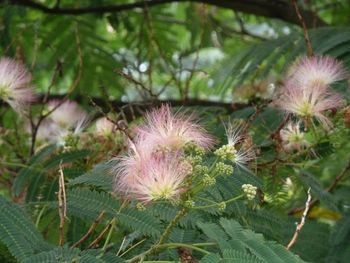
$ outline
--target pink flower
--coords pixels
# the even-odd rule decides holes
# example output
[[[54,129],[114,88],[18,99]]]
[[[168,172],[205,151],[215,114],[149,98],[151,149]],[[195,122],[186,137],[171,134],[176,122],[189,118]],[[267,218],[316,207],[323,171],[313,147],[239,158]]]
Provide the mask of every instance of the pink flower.
[[[325,111],[337,108],[343,105],[342,97],[339,94],[329,91],[326,86],[316,85],[311,89],[304,89],[296,87],[291,85],[284,88],[283,92],[281,96],[275,103],[278,107],[292,114],[298,115],[300,117],[309,120],[315,118],[327,129],[331,127],[332,125],[331,121],[325,116]]]
[[[287,82],[290,82],[303,88],[312,88],[314,85],[319,86],[328,86],[333,83],[345,79],[347,76],[347,74],[341,63],[335,59],[329,56],[316,56],[312,57],[304,57],[295,62],[289,71],[289,75],[287,77]]]
[[[37,137],[38,141],[45,142],[52,142],[61,144],[65,146],[65,141],[68,135],[76,135],[82,132],[84,128],[88,125],[89,119],[88,114],[78,106],[78,104],[72,101],[66,101],[52,112],[40,125],[37,132]],[[61,102],[58,100],[49,101],[48,110],[51,110],[57,106]]]
[[[129,140],[128,143],[128,151],[127,155],[117,157],[112,160],[118,162],[113,168],[113,172],[117,173],[117,177],[118,185],[122,186],[116,188],[120,189],[128,188],[128,185],[131,184],[132,178],[136,175],[140,173],[141,168],[142,164],[148,161],[151,157],[150,152],[146,151],[144,147],[136,146],[133,142]],[[124,188],[124,183],[126,183]]]
[[[64,102],[49,115],[49,118],[62,129],[69,129],[80,130],[85,126],[88,121],[88,114],[74,101],[67,100]],[[51,100],[48,105],[49,110],[53,109],[62,102],[59,100]]]
[[[112,134],[115,130],[116,132],[117,128],[115,124],[110,121],[105,117],[101,118],[96,121],[96,131],[98,134],[106,136]]]
[[[214,140],[198,123],[193,115],[186,115],[179,112],[172,114],[169,105],[162,105],[159,109],[153,110],[146,115],[146,124],[136,128],[138,144],[143,144],[143,147],[146,147],[152,151],[156,151],[160,149],[173,150],[178,150],[183,148],[186,144],[191,143],[206,149],[212,146],[214,142]]]
[[[9,58],[0,58],[0,98],[7,102],[14,109],[19,112],[23,111],[23,108],[35,100],[35,96],[32,88],[30,83],[31,81],[31,75],[26,69],[24,65],[16,61]]]
[[[144,203],[163,199],[168,200],[174,200],[179,198],[180,194],[185,191],[183,184],[188,174],[191,172],[192,168],[189,164],[181,160],[177,154],[155,155],[150,156],[142,150],[131,143],[131,151],[128,156],[119,159],[119,163],[115,168],[115,172],[117,173],[115,189],[124,196],[130,199],[134,199]]]
[[[57,128],[55,124],[49,119],[44,119],[44,120],[40,125],[37,131],[37,133],[36,137],[39,142],[50,141],[55,141],[56,136],[57,137],[56,133]]]
[[[295,123],[293,122],[289,122],[280,132],[280,136],[282,141],[282,145],[283,149],[287,152],[291,152],[295,150],[300,151],[308,147],[309,146],[309,142],[307,141],[305,137],[305,133],[301,131],[300,126],[300,122]]]

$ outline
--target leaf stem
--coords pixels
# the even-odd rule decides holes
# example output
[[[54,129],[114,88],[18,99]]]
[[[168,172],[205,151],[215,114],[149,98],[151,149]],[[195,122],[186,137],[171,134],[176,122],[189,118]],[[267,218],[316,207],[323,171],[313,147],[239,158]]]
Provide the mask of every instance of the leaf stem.
[[[193,245],[181,243],[168,243],[160,245],[159,244],[158,248],[172,248],[181,247],[188,248],[192,250],[194,250],[200,252],[204,254],[210,254],[210,252],[206,250],[200,248]]]
[[[219,203],[214,203],[216,204],[212,204],[203,206],[197,206],[191,208],[193,209],[204,209],[213,207],[218,206],[221,204]],[[237,196],[226,201],[223,202],[226,204],[227,204],[235,201],[245,196],[243,195],[245,194],[240,194],[242,195]]]
[[[168,225],[160,237],[157,243],[152,246],[151,248],[144,252],[134,257],[129,260],[126,261],[129,263],[140,262],[140,260],[142,260],[147,256],[153,253],[160,248],[163,243],[168,237],[169,236],[171,231],[176,224],[178,223],[181,218],[185,216],[188,212],[188,208],[182,208],[175,217]]]

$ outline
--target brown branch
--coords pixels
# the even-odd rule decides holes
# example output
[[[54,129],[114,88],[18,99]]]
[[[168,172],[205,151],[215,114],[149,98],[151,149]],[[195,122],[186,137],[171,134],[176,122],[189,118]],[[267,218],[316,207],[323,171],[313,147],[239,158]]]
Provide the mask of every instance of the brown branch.
[[[104,236],[114,224],[115,218],[111,220],[98,236],[96,239],[92,241],[88,247],[89,248],[95,248],[103,238]]]
[[[81,244],[88,239],[89,236],[93,233],[95,229],[102,219],[105,214],[105,211],[102,211],[90,227],[86,234],[79,240],[71,246],[72,248],[77,247]]]
[[[288,114],[285,118],[277,128],[270,136],[270,138],[276,141],[276,150],[278,151],[280,149],[280,145],[282,141],[281,142],[280,132],[287,124],[288,122],[291,118],[291,114]]]
[[[308,196],[307,200],[305,204],[305,208],[300,222],[297,226],[294,234],[291,240],[288,244],[287,246],[287,250],[291,250],[289,249],[294,245],[297,240],[302,229],[305,223],[306,217],[310,208],[311,196],[311,188],[309,188],[307,192]]]
[[[302,26],[307,49],[307,53],[309,57],[314,55],[312,54],[314,53],[312,47],[308,30],[304,19],[296,2],[296,0],[291,0],[292,3],[294,7],[295,11],[296,14]],[[313,16],[313,13],[312,14]]]
[[[146,87],[143,83],[139,81],[134,78],[130,74],[124,73],[122,70],[116,69],[115,70],[116,73],[124,78],[130,82],[131,82],[137,86],[138,86],[143,90],[151,96],[149,97],[156,97],[155,93],[154,95],[151,89]]]
[[[0,0],[0,3],[12,5],[22,6],[40,11],[47,14],[60,15],[76,15],[93,14],[116,13],[140,8],[144,10],[146,1],[148,7],[152,7],[169,3],[180,2],[187,2],[202,3],[228,9],[230,9],[246,13],[272,18],[280,19],[293,24],[299,25],[299,21],[298,18],[293,11],[293,6],[287,2],[282,0],[219,0],[158,0],[138,1],[133,3],[129,3],[112,5],[95,6],[75,8],[73,7],[63,7],[55,6],[51,8],[46,6],[43,4],[30,0],[8,0],[10,1]],[[300,10],[301,15],[305,18],[305,22],[308,27],[312,27],[314,18],[311,11],[306,10]],[[327,25],[323,20],[317,17],[316,24],[318,26],[323,26]]]
[[[129,132],[128,129],[127,125],[121,125],[121,123],[119,121],[111,119],[108,115],[104,113],[103,109],[98,105],[96,104],[92,98],[90,98],[90,101],[93,106],[109,121],[115,125],[116,129],[117,130],[121,131],[123,133],[131,140],[132,140],[132,137]],[[117,117],[118,119],[118,116]]]
[[[97,97],[91,97],[92,101],[94,102],[93,106],[97,105],[99,107],[105,112],[110,112],[110,104],[114,109],[114,111],[120,113],[123,117],[124,121],[128,122],[134,120],[135,118],[143,115],[145,111],[149,110],[162,104],[168,104],[173,107],[179,107],[183,106],[190,107],[208,107],[222,109],[226,111],[226,113],[230,113],[253,106],[257,103],[253,101],[248,103],[228,103],[224,102],[207,100],[195,99],[188,99],[187,101],[170,99],[168,100],[161,100],[133,102],[126,102],[118,100],[111,100],[107,102],[105,98]],[[78,103],[87,102],[83,96],[78,96],[74,98],[70,98]],[[65,97],[65,95],[50,95],[49,100],[54,99],[60,99]],[[38,97],[36,104],[41,104],[43,95]],[[100,114],[95,117],[104,116],[105,114]],[[0,104],[1,106],[6,104]]]
[[[64,176],[62,167],[62,163],[61,161],[59,168],[59,187],[58,194],[59,214],[60,219],[59,230],[59,244],[61,247],[64,243],[64,229],[66,214],[66,194],[65,189]]]
[[[332,182],[329,187],[327,187],[326,191],[328,192],[332,192],[338,184],[350,170],[350,160],[349,160],[346,166],[341,172]]]

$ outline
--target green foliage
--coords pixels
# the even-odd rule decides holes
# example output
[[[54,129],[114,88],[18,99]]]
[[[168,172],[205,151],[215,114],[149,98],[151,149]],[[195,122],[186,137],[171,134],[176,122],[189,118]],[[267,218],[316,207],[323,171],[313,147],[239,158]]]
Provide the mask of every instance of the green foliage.
[[[57,1],[2,1],[0,8],[0,53],[23,62],[31,74],[38,99],[22,112],[13,111],[4,101],[0,102],[0,262],[117,262],[129,262],[135,256],[141,262],[177,262],[187,256],[205,263],[228,262],[256,263],[309,262],[331,262],[348,263],[350,256],[349,178],[350,112],[345,106],[323,112],[335,126],[328,130],[302,116],[288,116],[289,120],[299,121],[311,146],[304,151],[289,152],[283,148],[280,130],[286,127],[286,114],[273,106],[277,95],[272,87],[283,87],[286,72],[295,59],[306,54],[305,36],[301,26],[277,19],[272,19],[259,9],[259,16],[236,11],[242,6],[255,4],[243,1],[233,9],[217,0],[212,6],[191,1],[153,5],[153,0],[138,9],[87,14],[52,14],[60,10],[79,9],[88,10],[110,5],[134,5],[133,1],[64,0]],[[215,137],[216,144],[195,160],[207,167],[207,171],[189,175],[178,187],[176,195],[160,200],[153,195],[160,185],[148,190],[152,201],[131,200],[115,190],[115,156],[133,153],[128,142],[138,136],[136,128],[146,110],[167,100],[176,106],[175,110],[195,112],[201,125]],[[332,55],[350,69],[349,1],[320,1],[297,1],[303,14],[311,12],[315,19],[325,20],[324,27],[309,28],[312,48],[316,55]],[[80,104],[88,114],[90,123],[80,129],[70,129],[67,137],[59,135],[58,141],[37,139],[34,146],[28,123],[39,120],[43,101],[66,97]],[[224,161],[233,169],[232,175],[216,173],[211,169],[218,162],[211,153],[227,141],[224,124],[232,120],[244,123],[244,137],[233,146],[234,151],[251,148],[257,157],[246,165],[235,165],[232,159]],[[296,242],[288,252],[285,247],[290,241],[301,218],[309,187],[314,201]],[[96,129],[95,120],[105,114],[118,124],[108,136]],[[340,93],[347,106],[350,99],[348,83],[344,80],[332,84],[329,88]],[[147,145],[142,145],[152,157],[172,152],[172,147],[160,145],[153,153]],[[256,192],[249,200],[241,187],[248,183]],[[187,150],[178,152],[186,161],[195,162],[187,154]],[[258,3],[272,7],[279,1],[270,0]],[[63,236],[64,246],[55,245]],[[132,189],[126,187],[124,191],[137,195]],[[70,120],[72,116],[65,114],[62,119]],[[0,89],[4,77],[0,75]],[[139,166],[131,172],[139,173]],[[51,122],[50,115],[43,121]],[[64,220],[63,231],[59,228]],[[98,106],[91,104],[91,98]]]
[[[208,237],[218,242],[222,251],[222,257],[217,256],[209,256],[209,259],[204,258],[204,262],[228,262],[229,259],[241,258],[245,262],[300,262],[304,262],[298,257],[289,252],[282,246],[274,242],[264,240],[263,236],[255,233],[253,231],[245,229],[236,221],[222,218],[220,220],[220,225],[204,223],[199,223],[198,225]]]
[[[105,191],[112,191],[112,181],[113,179],[111,173],[111,165],[107,163],[105,164],[99,164],[95,166],[92,170],[84,174],[69,181],[69,185],[87,185],[93,187],[99,188]]]
[[[23,260],[27,257],[37,252],[49,249],[51,246],[45,242],[43,238],[36,228],[33,223],[23,211],[18,206],[13,204],[2,197],[0,197],[0,210],[1,214],[0,221],[0,240],[8,247],[11,254],[15,256],[19,260]]]
[[[112,217],[117,214],[117,212],[120,206],[117,200],[111,195],[107,193],[86,189],[81,189],[77,188],[67,192],[68,203],[67,204],[68,213],[75,216],[92,220],[96,218],[101,212],[105,212],[107,216]]]
[[[251,45],[237,55],[229,58],[218,70],[215,76],[217,83],[218,91],[224,94],[234,85],[238,86],[247,81],[253,81],[257,79],[263,79],[267,77],[269,73],[273,73],[273,69],[283,71],[299,56],[306,52],[304,36],[301,32],[292,32],[291,34],[274,39]],[[324,28],[318,28],[310,31],[311,43],[312,43],[316,54],[328,54],[333,56],[342,60],[349,69],[350,67],[350,53],[348,47],[350,40],[350,29],[347,27],[328,27]]]

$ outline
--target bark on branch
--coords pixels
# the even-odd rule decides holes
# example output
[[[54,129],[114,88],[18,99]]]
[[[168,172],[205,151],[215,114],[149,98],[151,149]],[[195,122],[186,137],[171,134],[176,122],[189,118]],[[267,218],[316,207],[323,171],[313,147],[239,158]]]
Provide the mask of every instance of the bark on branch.
[[[215,101],[195,99],[189,99],[185,101],[181,100],[157,100],[134,102],[125,102],[118,100],[111,100],[107,102],[105,98],[97,97],[91,97],[91,100],[105,112],[109,111],[111,105],[115,112],[119,112],[123,111],[124,115],[129,119],[134,119],[135,116],[140,116],[146,111],[156,106],[166,103],[174,107],[179,107],[183,106],[190,107],[215,107],[223,109],[229,113],[238,110],[253,106],[256,102],[253,101],[249,103],[230,103]],[[85,97],[82,96],[70,98],[78,103],[82,103],[87,101]],[[48,100],[57,99],[61,99],[65,97],[65,95],[50,95]],[[40,104],[44,103],[44,94],[40,94],[35,104]],[[0,106],[5,104],[0,104]]]
[[[289,2],[282,0],[201,0],[151,0],[137,1],[133,3],[129,3],[110,5],[79,7],[58,7],[60,6],[48,7],[41,3],[30,0],[0,0],[0,3],[27,7],[33,9],[35,9],[48,14],[61,15],[74,15],[95,14],[114,13],[132,10],[138,8],[145,8],[145,5],[150,8],[151,7],[176,2],[191,2],[202,3],[215,6],[222,8],[231,9],[237,11],[266,17],[279,19],[294,24],[299,25],[299,21],[297,16],[294,11],[293,7]],[[319,26],[324,26],[327,24],[317,16],[316,18],[312,12],[305,10],[300,10],[301,15],[305,18],[305,22],[308,27]]]

